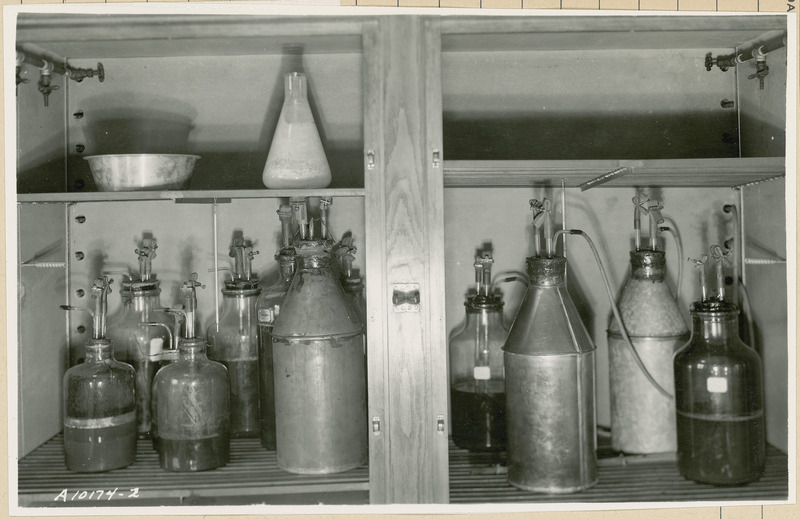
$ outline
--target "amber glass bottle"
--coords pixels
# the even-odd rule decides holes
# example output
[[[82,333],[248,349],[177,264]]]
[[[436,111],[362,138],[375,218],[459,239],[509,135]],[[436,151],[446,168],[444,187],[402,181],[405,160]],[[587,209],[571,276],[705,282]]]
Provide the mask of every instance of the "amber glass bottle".
[[[725,301],[704,301],[694,303],[691,309],[693,328],[691,341],[675,354],[674,363],[678,453],[678,463],[681,474],[689,480],[717,485],[738,485],[758,480],[763,472],[765,459],[765,425],[763,395],[762,366],[758,353],[738,339],[738,310],[735,304]]]

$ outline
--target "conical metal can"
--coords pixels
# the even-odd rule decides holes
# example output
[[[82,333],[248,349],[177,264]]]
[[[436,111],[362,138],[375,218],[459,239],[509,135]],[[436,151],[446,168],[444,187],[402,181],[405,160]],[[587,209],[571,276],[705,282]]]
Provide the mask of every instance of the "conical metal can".
[[[672,368],[673,354],[689,340],[689,333],[676,302],[665,281],[666,273],[665,252],[656,250],[631,251],[631,275],[622,292],[618,305],[624,325],[639,358],[647,371],[660,386],[671,393],[674,387]],[[674,402],[651,383],[637,363],[629,346],[624,339],[616,319],[612,318],[609,324],[608,335],[611,408],[612,448],[628,453],[643,454],[675,451],[677,447]]]
[[[549,493],[572,493],[591,487],[597,482],[594,387],[595,383],[595,348],[565,287],[566,259],[562,257],[531,257],[526,260],[530,283],[503,349],[504,353],[506,388],[506,421],[508,448],[508,480],[511,485],[524,490]]]
[[[362,465],[367,459],[366,381],[362,324],[353,306],[347,303],[345,294],[331,266],[331,259],[324,240],[306,240],[295,245],[297,256],[297,269],[272,330],[276,423],[277,466],[289,472],[305,474],[325,474],[345,471]]]

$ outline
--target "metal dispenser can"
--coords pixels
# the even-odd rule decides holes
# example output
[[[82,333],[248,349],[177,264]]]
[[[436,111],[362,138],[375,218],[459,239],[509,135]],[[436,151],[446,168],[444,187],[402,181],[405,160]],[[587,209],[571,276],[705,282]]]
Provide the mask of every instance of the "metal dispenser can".
[[[160,323],[167,325],[171,319],[162,310],[160,299],[160,283],[151,273],[152,260],[156,257],[157,245],[155,239],[144,239],[140,248],[136,249],[139,263],[139,276],[124,280],[121,289],[122,305],[119,311],[109,317],[107,334],[114,344],[116,358],[133,366],[136,373],[137,431],[139,437],[146,437],[150,434],[152,418],[150,414],[152,380],[159,367],[162,351],[169,346],[170,334],[164,327],[148,326],[148,323]]]
[[[206,337],[208,358],[221,363],[227,368],[230,381],[231,417],[231,437],[258,437],[260,432],[259,411],[259,377],[256,302],[261,291],[257,279],[251,273],[251,261],[256,253],[241,238],[237,238],[232,247],[235,260],[231,280],[225,282],[219,321],[211,324],[207,329]]]
[[[164,470],[178,472],[201,471],[225,466],[229,460],[230,444],[230,412],[229,379],[226,367],[206,357],[205,338],[194,336],[196,302],[195,289],[199,284],[194,273],[181,289],[184,296],[185,336],[180,340],[178,361],[159,369],[153,383],[153,417],[157,424],[159,463]]]
[[[476,258],[476,293],[468,297],[465,303],[466,317],[462,325],[454,330],[450,337],[449,348],[452,438],[457,447],[475,452],[486,451],[503,451],[506,447],[506,430],[505,415],[506,403],[503,348],[508,332],[503,317],[503,302],[501,297],[492,293],[491,272],[492,257],[490,252],[485,252]]]
[[[341,472],[360,466],[367,460],[366,377],[365,373],[363,335],[361,323],[352,306],[347,303],[344,292],[331,266],[328,240],[309,239],[296,242],[297,269],[272,331],[275,386],[277,462],[279,467],[292,473],[317,474]]]
[[[765,461],[765,434],[764,395],[761,360],[757,352],[739,339],[739,309],[734,303],[724,300],[724,285],[720,260],[718,267],[719,298],[707,297],[692,304],[692,339],[674,356],[675,404],[677,421],[678,463],[680,472],[686,479],[714,485],[740,485],[759,480],[763,472]]]
[[[650,375],[665,391],[672,393],[674,388],[672,366],[673,355],[690,337],[677,303],[666,282],[666,260],[664,251],[658,250],[658,235],[651,235],[649,248],[641,247],[637,238],[636,250],[630,252],[631,273],[618,301],[618,309],[631,342],[641,362]],[[609,371],[611,395],[611,423],[612,447],[616,450],[633,454],[645,454],[676,451],[676,440],[674,403],[672,399],[660,392],[644,374],[624,338],[616,319],[612,317],[608,326]],[[660,223],[656,209],[648,211],[652,222]],[[655,225],[651,225],[651,233],[657,232]]]
[[[135,375],[133,367],[114,359],[110,340],[105,337],[107,298],[110,284],[108,278],[98,278],[91,289],[96,302],[93,317],[93,338],[86,343],[86,361],[67,370],[63,380],[63,417],[65,462],[68,470],[80,473],[102,472],[125,467],[134,462],[136,450],[136,426]],[[76,309],[65,305],[64,309]]]
[[[506,424],[508,440],[508,480],[511,485],[524,490],[551,493],[571,493],[589,488],[597,482],[594,389],[595,381],[595,348],[565,287],[566,258],[529,257],[526,262],[530,283],[509,333],[504,348],[506,387]]]

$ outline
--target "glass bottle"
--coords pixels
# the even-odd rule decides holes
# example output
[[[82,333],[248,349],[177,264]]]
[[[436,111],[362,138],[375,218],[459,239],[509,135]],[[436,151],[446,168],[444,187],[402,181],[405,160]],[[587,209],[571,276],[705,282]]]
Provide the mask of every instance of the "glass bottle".
[[[367,431],[366,380],[362,326],[353,308],[346,301],[342,287],[332,268],[328,240],[306,240],[294,244],[297,255],[297,269],[272,331],[275,384],[277,466],[289,472],[307,474],[322,474],[346,471],[359,466],[367,461]]]
[[[647,210],[651,221],[650,247],[641,246],[637,231],[636,250],[630,252],[631,274],[622,291],[617,306],[628,335],[640,360],[651,377],[670,395],[674,390],[672,362],[675,351],[685,344],[690,336],[674,296],[666,283],[666,256],[664,251],[658,250],[658,224],[664,221],[660,214],[661,204],[651,199]],[[612,446],[615,450],[633,454],[645,454],[676,451],[675,411],[672,399],[660,392],[648,379],[636,361],[613,315],[608,325],[609,373],[611,396],[611,424]],[[636,211],[637,218],[641,212],[637,204]]]
[[[136,423],[135,374],[132,367],[114,359],[110,340],[104,337],[109,282],[107,278],[98,278],[92,288],[96,304],[93,320],[93,337],[87,342],[85,362],[68,369],[63,380],[63,416],[65,461],[67,469],[79,473],[102,472],[124,467],[134,462],[136,450]]]
[[[307,97],[307,79],[305,74],[294,72],[286,75],[284,79],[285,93],[284,101],[269,151],[262,177],[264,185],[269,189],[324,188],[331,184],[331,174],[329,166]]]
[[[109,317],[107,336],[113,341],[116,359],[131,365],[136,371],[137,434],[141,437],[147,437],[150,433],[151,424],[150,407],[152,380],[158,370],[162,349],[169,346],[169,334],[164,328],[144,324],[150,322],[170,324],[170,318],[163,312],[157,310],[162,308],[160,300],[160,282],[152,278],[150,271],[152,261],[156,256],[157,245],[155,240],[145,239],[141,248],[136,249],[139,261],[139,277],[123,281],[121,296],[122,304],[118,312]]]
[[[758,480],[763,472],[765,459],[765,425],[763,395],[762,367],[759,354],[740,340],[738,330],[738,306],[728,301],[705,300],[696,302],[691,306],[692,324],[692,339],[674,356],[675,400],[677,422],[678,462],[680,473],[686,478],[697,482],[718,485],[740,485]]]
[[[258,318],[258,333],[259,347],[258,351],[259,365],[260,423],[262,446],[269,450],[276,450],[274,379],[274,371],[272,345],[272,331],[276,317],[280,314],[281,308],[295,272],[295,258],[294,249],[284,247],[275,257],[279,265],[279,278],[277,282],[264,290],[258,299],[256,306]]]
[[[242,240],[237,240],[233,247],[236,260],[232,280],[225,282],[225,287],[222,291],[223,298],[218,323],[213,323],[207,328],[208,358],[221,363],[227,368],[230,381],[230,421],[232,437],[257,437],[259,433],[259,379],[256,301],[261,291],[258,285],[258,280],[252,277],[250,266],[254,253],[252,247],[246,246]]]
[[[472,451],[502,451],[506,448],[504,359],[502,349],[508,333],[503,317],[503,300],[491,293],[491,254],[486,253],[476,259],[477,294],[466,298],[466,321],[453,331],[449,342],[452,427],[453,442],[460,448]]]
[[[225,466],[229,460],[230,444],[230,412],[229,379],[226,367],[205,357],[205,339],[194,336],[194,312],[196,308],[195,287],[199,286],[194,275],[183,287],[186,317],[185,336],[180,342],[178,361],[159,370],[154,381],[153,415],[157,422],[159,459],[161,467],[168,471],[182,472],[207,470]]]

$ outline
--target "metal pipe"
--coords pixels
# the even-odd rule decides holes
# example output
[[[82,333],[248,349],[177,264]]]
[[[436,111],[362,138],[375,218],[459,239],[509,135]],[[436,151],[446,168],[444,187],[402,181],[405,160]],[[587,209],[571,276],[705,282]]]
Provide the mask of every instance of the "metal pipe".
[[[778,258],[746,258],[745,263],[749,265],[772,265],[785,264],[787,260]]]
[[[213,201],[212,219],[213,229],[212,228],[213,240],[213,262],[215,275],[214,278],[214,300],[215,322],[215,329],[219,332],[219,285],[218,248],[218,205],[215,197]],[[189,320],[187,317],[187,329],[188,327]],[[192,335],[186,337],[193,337],[193,333]]]
[[[741,253],[742,243],[740,240],[739,217],[737,209],[734,204],[725,204],[723,207],[723,211],[727,213],[732,213],[734,225],[734,253],[735,259],[733,267],[734,272],[733,276],[734,278],[732,299],[735,304],[739,305],[739,297],[738,288],[740,276],[740,271],[745,266],[742,262],[744,259]]]
[[[761,54],[762,56],[786,46],[786,33],[782,33],[762,42],[759,42],[751,46],[747,46],[742,49],[737,50],[736,61],[738,63],[743,63],[752,59],[757,59]]]
[[[757,185],[761,183],[767,182],[783,178],[785,178],[785,174],[781,174],[770,177],[759,179],[745,183],[740,184],[732,186],[731,189],[738,190],[745,187],[749,187]]]
[[[589,180],[579,186],[582,192],[605,183],[615,178],[627,175],[634,172],[633,168],[629,167],[620,167],[612,171]]]
[[[553,226],[551,208],[551,201],[545,198],[543,201],[544,207],[544,234],[546,254],[546,258],[552,258],[554,250],[553,243]]]
[[[567,229],[566,200],[566,180],[563,176],[561,179],[561,198],[562,220],[562,229]],[[567,260],[567,240],[565,236],[562,243],[562,256]],[[564,281],[565,289],[567,286],[567,272],[565,269],[564,277]]]
[[[19,266],[24,267],[47,268],[62,268],[66,267],[66,262],[52,261],[34,261],[32,262],[24,263]]]
[[[739,195],[739,205],[738,209],[739,223],[739,235],[741,270],[740,274],[741,278],[741,283],[743,287],[746,286],[746,269],[745,267],[747,263],[746,258],[745,223],[744,196],[744,189],[738,189]]]

